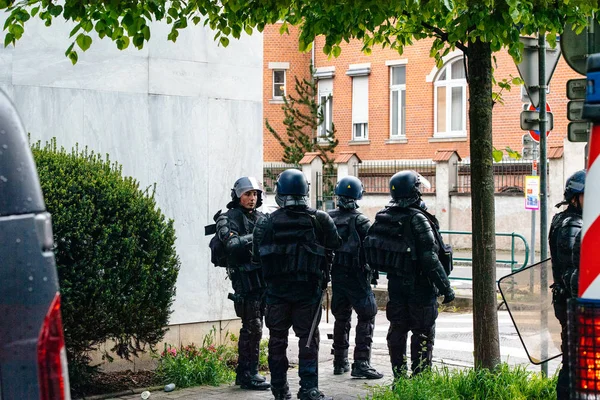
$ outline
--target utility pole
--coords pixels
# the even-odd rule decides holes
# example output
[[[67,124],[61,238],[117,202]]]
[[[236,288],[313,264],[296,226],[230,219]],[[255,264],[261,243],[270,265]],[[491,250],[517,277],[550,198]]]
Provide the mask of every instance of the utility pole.
[[[546,78],[546,47],[545,32],[540,31],[538,34],[539,55],[538,53],[539,81],[539,126],[540,138],[539,142],[540,154],[539,170],[540,172],[540,238],[541,260],[547,259],[547,248],[548,244],[547,239],[547,168],[547,153],[546,138],[548,117],[546,107],[546,93],[547,89]],[[542,267],[540,280],[542,303],[548,297],[548,279],[546,269]],[[548,323],[547,311],[544,308],[541,314],[541,322],[542,328],[547,327]],[[541,372],[545,377],[548,373],[548,364],[546,362],[541,364]],[[542,343],[542,359],[545,359],[544,352],[547,352],[547,346]]]

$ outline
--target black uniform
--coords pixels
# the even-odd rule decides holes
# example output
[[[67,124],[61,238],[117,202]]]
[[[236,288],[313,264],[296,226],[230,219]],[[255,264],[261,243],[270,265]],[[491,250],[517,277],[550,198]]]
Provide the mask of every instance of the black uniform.
[[[435,322],[438,314],[436,297],[443,293],[450,301],[454,296],[448,278],[438,258],[439,245],[436,241],[432,226],[426,216],[415,208],[395,206],[389,206],[379,212],[364,242],[365,251],[369,265],[377,270],[387,272],[389,299],[386,312],[390,325],[387,338],[392,367],[396,376],[405,375],[407,370],[406,352],[408,331],[412,331],[411,344],[411,367],[413,374],[420,373],[423,369],[431,366],[435,332]]]
[[[270,331],[268,360],[271,377],[272,390],[276,397],[289,391],[287,379],[288,361],[286,353],[289,328],[293,327],[295,333],[299,340],[299,372],[301,392],[308,392],[318,387],[318,370],[319,332],[317,327],[308,349],[306,346],[313,318],[316,312],[321,313],[321,304],[323,285],[325,277],[323,272],[327,267],[327,250],[338,248],[340,240],[333,222],[327,213],[302,206],[293,206],[278,209],[257,224],[254,233],[253,254],[255,262],[262,263],[263,275],[267,285],[265,322]]]
[[[576,239],[580,234],[582,227],[582,210],[570,205],[566,210],[555,215],[550,226],[549,243],[552,261],[553,282],[552,286],[554,312],[561,325],[561,343],[563,367],[559,373],[557,385],[557,399],[569,399],[569,380],[566,365],[569,358],[567,342],[567,298],[576,297],[578,293],[571,293],[571,279],[577,268],[574,261],[578,264],[579,254],[575,254]]]
[[[329,213],[335,223],[343,243],[341,247],[336,251],[332,269],[332,290],[333,294],[331,308],[335,318],[333,338],[334,358],[334,363],[347,365],[349,342],[349,334],[351,327],[351,314],[353,308],[358,316],[354,356],[355,361],[370,361],[374,324],[377,307],[373,292],[370,285],[372,273],[365,261],[364,252],[361,245],[371,225],[369,219],[357,210],[340,208]]]
[[[242,324],[238,345],[238,362],[236,384],[256,386],[256,379],[264,383],[264,378],[258,375],[259,346],[262,335],[262,326],[265,306],[264,295],[266,287],[260,266],[251,263],[252,234],[255,224],[265,218],[263,214],[255,210],[250,212],[235,202],[230,202],[226,213],[220,215],[216,222],[218,238],[224,243],[227,254],[228,273],[235,293],[234,305],[237,316],[241,318]]]

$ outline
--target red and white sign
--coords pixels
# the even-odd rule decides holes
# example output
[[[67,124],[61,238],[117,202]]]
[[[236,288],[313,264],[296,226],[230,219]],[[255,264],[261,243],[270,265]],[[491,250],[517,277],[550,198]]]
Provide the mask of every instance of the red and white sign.
[[[529,133],[532,138],[535,142],[539,142],[540,138],[540,132],[537,130],[529,130]],[[534,104],[530,104],[528,108],[528,110],[533,111],[539,111],[539,107],[537,108],[532,105]],[[546,103],[546,111],[551,113],[551,109],[549,103]],[[546,133],[546,137],[549,135],[550,131],[548,130]]]
[[[588,166],[586,176],[585,187],[586,199],[588,199],[583,210],[583,225],[581,235],[581,246],[579,280],[579,297],[587,299],[600,300],[600,265],[598,261],[600,258],[600,202],[588,200],[597,199],[600,193],[600,125],[594,124],[590,137],[589,147]]]

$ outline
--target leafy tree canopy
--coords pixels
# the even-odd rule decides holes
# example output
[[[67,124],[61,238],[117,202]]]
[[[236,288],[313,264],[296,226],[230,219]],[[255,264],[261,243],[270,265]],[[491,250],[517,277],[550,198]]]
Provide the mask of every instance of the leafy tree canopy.
[[[294,1],[272,0],[257,1],[251,0],[159,0],[137,1],[64,0],[64,3],[47,0],[10,1],[0,0],[0,8],[11,12],[5,23],[5,46],[21,38],[27,21],[34,17],[40,18],[48,26],[59,16],[76,23],[71,33],[73,42],[66,52],[73,62],[77,61],[76,45],[85,52],[92,44],[91,31],[95,30],[100,38],[109,37],[120,50],[132,44],[141,49],[151,36],[150,21],[165,21],[172,27],[167,39],[176,41],[179,31],[190,24],[202,23],[216,31],[215,38],[222,46],[228,46],[229,37],[239,38],[243,32],[251,34],[254,29],[262,31],[265,25],[283,20],[282,32],[287,29],[288,24],[301,26],[299,50],[309,50],[316,35],[324,35],[326,39],[323,52],[337,56],[341,51],[340,43],[355,38],[361,40],[367,53],[376,45],[388,46],[400,50],[415,39],[434,37],[431,53],[440,63],[444,54],[455,48],[466,50],[465,43],[476,38],[491,44],[493,52],[505,46],[516,60],[520,60],[522,47],[518,40],[520,34],[534,34],[539,30],[547,32],[549,42],[554,43],[565,22],[582,28],[586,23],[586,16],[598,8],[598,0],[402,0],[384,2],[377,0],[346,1],[334,0],[300,0]]]

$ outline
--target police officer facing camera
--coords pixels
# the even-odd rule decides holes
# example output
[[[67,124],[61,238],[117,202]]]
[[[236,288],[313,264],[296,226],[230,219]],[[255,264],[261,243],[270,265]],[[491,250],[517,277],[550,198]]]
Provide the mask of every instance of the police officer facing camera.
[[[358,210],[359,205],[355,202],[363,197],[363,183],[356,177],[350,176],[340,179],[335,188],[335,194],[337,198],[337,209],[329,212],[337,228],[343,244],[336,250],[331,273],[333,295],[331,307],[335,319],[333,336],[334,366],[334,374],[339,375],[349,371],[350,367],[348,360],[349,336],[351,325],[352,308],[357,313],[358,319],[351,376],[372,379],[379,379],[384,376],[375,370],[370,364],[372,342],[377,305],[370,285],[373,273],[366,263],[362,243],[371,225],[370,220]]]
[[[553,218],[549,233],[549,245],[551,254],[553,278],[554,282],[551,286],[553,297],[554,312],[561,325],[561,346],[563,367],[559,373],[557,383],[557,396],[559,400],[569,398],[569,385],[568,370],[565,366],[569,360],[567,337],[567,298],[577,297],[577,272],[579,261],[580,236],[582,227],[582,215],[586,170],[580,170],[568,178],[566,182],[563,201],[555,206],[568,205],[565,210],[556,214]]]
[[[242,177],[235,182],[231,194],[232,201],[227,204],[228,211],[220,215],[216,221],[217,236],[223,242],[227,256],[228,273],[230,277],[235,294],[228,297],[234,301],[236,315],[241,318],[242,326],[239,337],[238,348],[238,365],[236,369],[236,385],[240,385],[242,389],[257,390],[268,390],[270,386],[263,376],[258,374],[259,348],[261,337],[265,303],[264,298],[265,285],[260,267],[251,263],[252,232],[256,223],[265,217],[256,209],[262,205],[262,191],[258,182],[254,177]]]
[[[378,212],[363,244],[367,262],[370,267],[387,273],[389,298],[386,311],[387,318],[390,322],[387,338],[388,347],[395,378],[406,376],[408,370],[406,357],[408,332],[412,331],[411,344],[411,367],[413,375],[421,372],[432,365],[432,356],[435,334],[435,322],[438,315],[436,299],[439,293],[444,296],[443,303],[451,302],[455,296],[447,275],[438,257],[440,247],[433,229],[437,229],[420,207],[421,203],[421,193],[419,189],[422,182],[420,175],[413,171],[402,171],[395,174],[390,181],[391,202],[384,209]]]
[[[325,271],[328,267],[328,252],[341,244],[335,225],[327,213],[309,208],[307,198],[309,186],[305,176],[299,170],[289,169],[279,175],[276,185],[276,202],[281,207],[258,222],[254,230],[253,251],[253,261],[258,265],[262,264],[263,275],[267,285],[265,322],[270,331],[268,363],[271,374],[272,391],[276,400],[292,399],[287,379],[288,362],[286,351],[288,344],[288,333],[291,326],[299,340],[299,365],[300,389],[297,397],[302,400],[322,400],[331,399],[318,390],[318,370],[319,332],[317,327],[309,343],[312,321],[320,321],[322,293],[327,284]]]

